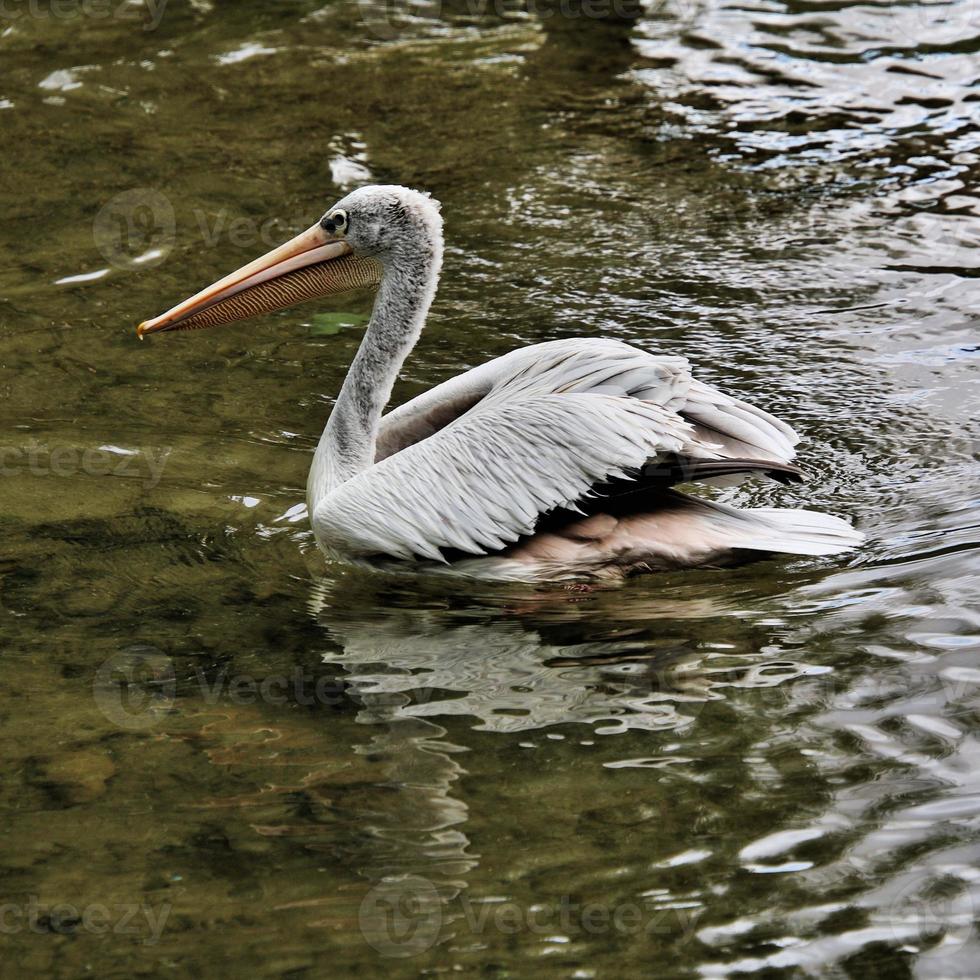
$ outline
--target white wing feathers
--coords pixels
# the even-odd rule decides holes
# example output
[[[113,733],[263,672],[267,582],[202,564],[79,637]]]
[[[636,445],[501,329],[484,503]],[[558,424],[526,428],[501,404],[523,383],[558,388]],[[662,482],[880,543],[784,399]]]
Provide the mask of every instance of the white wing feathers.
[[[429,438],[382,461],[342,485],[318,507],[314,519],[318,539],[344,554],[385,554],[403,558],[418,556],[441,560],[440,548],[451,548],[478,555],[497,550],[532,531],[540,515],[556,507],[573,505],[598,481],[636,469],[660,451],[679,451],[691,435],[691,425],[659,406],[634,399],[580,392],[563,394],[529,395],[520,400],[483,403]]]
[[[774,460],[778,462],[789,462],[796,456],[795,447],[800,438],[789,425],[761,409],[725,394],[697,380],[692,380],[682,412],[684,417],[696,424],[698,438],[719,444],[724,456]]]
[[[403,447],[335,489],[318,505],[312,521],[321,544],[347,556],[385,554],[401,558],[424,557],[442,561],[441,549],[451,548],[478,555],[495,551],[532,532],[539,516],[559,506],[571,507],[598,482],[635,470],[661,452],[679,452],[704,458],[734,455],[787,461],[794,455],[795,432],[788,426],[764,412],[694,380],[685,358],[656,356],[617,341],[578,338],[519,349],[442,384],[383,418],[378,438]],[[468,408],[453,419],[454,403]],[[410,444],[415,429],[422,441]]]

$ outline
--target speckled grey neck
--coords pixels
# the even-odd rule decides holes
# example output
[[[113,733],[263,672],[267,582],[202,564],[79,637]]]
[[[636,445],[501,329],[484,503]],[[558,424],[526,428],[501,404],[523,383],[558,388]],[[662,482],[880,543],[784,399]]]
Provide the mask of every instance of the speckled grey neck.
[[[311,515],[322,499],[333,489],[373,464],[379,422],[402,364],[418,340],[437,287],[443,252],[441,228],[438,220],[421,222],[415,214],[413,220],[406,219],[397,230],[397,246],[386,253],[374,254],[384,267],[384,273],[365,336],[356,354],[316,451],[308,482],[308,504]]]

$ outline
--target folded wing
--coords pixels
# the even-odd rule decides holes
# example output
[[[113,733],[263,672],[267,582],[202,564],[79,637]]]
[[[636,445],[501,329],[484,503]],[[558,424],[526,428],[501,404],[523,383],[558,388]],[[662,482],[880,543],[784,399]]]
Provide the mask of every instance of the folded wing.
[[[599,484],[629,478],[649,462],[669,453],[692,459],[754,458],[786,464],[794,455],[795,432],[772,416],[693,379],[685,358],[657,356],[614,340],[579,339],[551,342],[517,350],[444,383],[385,416],[380,426],[376,464],[339,487],[319,505],[313,519],[319,541],[343,555],[441,559],[445,550],[487,555],[533,532],[541,516],[557,508],[573,508]]]
[[[486,555],[532,532],[539,516],[559,506],[571,507],[598,482],[627,474],[661,451],[678,451],[691,437],[691,426],[672,412],[644,401],[599,394],[555,393],[483,403],[428,438],[389,457],[340,486],[321,503],[313,517],[318,540],[344,554],[365,555],[384,554],[402,558],[421,557],[442,560],[442,548]]]

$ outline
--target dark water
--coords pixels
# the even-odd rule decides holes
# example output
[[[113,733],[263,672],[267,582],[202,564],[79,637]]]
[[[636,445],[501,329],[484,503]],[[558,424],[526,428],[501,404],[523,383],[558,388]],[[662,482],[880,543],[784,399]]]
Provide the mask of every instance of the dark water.
[[[668,2],[597,19],[567,5],[378,4],[209,0],[126,5],[6,3],[0,25],[2,474],[0,972],[53,977],[411,975],[977,977],[980,787],[976,467],[980,204],[980,6],[973,0],[928,3]],[[728,498],[816,506],[855,520],[870,537],[866,549],[838,560],[782,560],[733,571],[651,576],[612,592],[471,593],[363,578],[319,559],[301,509],[311,451],[361,334],[368,295],[203,333],[137,344],[132,326],[305,226],[352,184],[371,179],[424,186],[443,201],[450,250],[428,330],[396,389],[396,400],[517,345],[579,334],[612,336],[693,359],[701,376],[779,413],[803,432],[807,486],[729,489]]]

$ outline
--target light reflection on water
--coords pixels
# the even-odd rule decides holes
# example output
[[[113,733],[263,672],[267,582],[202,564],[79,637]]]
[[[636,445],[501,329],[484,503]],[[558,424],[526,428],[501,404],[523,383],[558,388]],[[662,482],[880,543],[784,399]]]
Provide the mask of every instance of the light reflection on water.
[[[567,976],[789,974],[946,977],[975,975],[978,892],[976,473],[977,153],[976,4],[668,3],[637,19],[535,18],[515,9],[475,11],[464,3],[374,10],[360,4],[169,4],[152,31],[121,20],[20,18],[0,35],[8,69],[0,95],[8,158],[0,267],[5,542],[0,613],[4,627],[1,905],[13,903],[10,956],[37,974],[169,972],[315,976],[366,969]],[[283,237],[366,177],[426,185],[444,202],[450,252],[432,321],[396,392],[397,400],[516,344],[598,332],[692,358],[702,375],[779,412],[803,432],[804,488],[741,487],[724,493],[739,502],[805,504],[852,517],[869,535],[868,548],[839,562],[776,561],[728,573],[652,576],[608,592],[451,592],[431,583],[367,579],[318,560],[301,512],[308,456],[359,339],[368,297],[346,298],[319,323],[311,310],[137,348],[131,325]],[[169,912],[161,934],[97,933],[54,906],[131,903]],[[125,684],[105,687],[123,715],[92,696],[104,664],[135,668]],[[148,214],[99,210],[137,187],[152,193]],[[18,916],[34,896],[46,910],[34,932]]]

